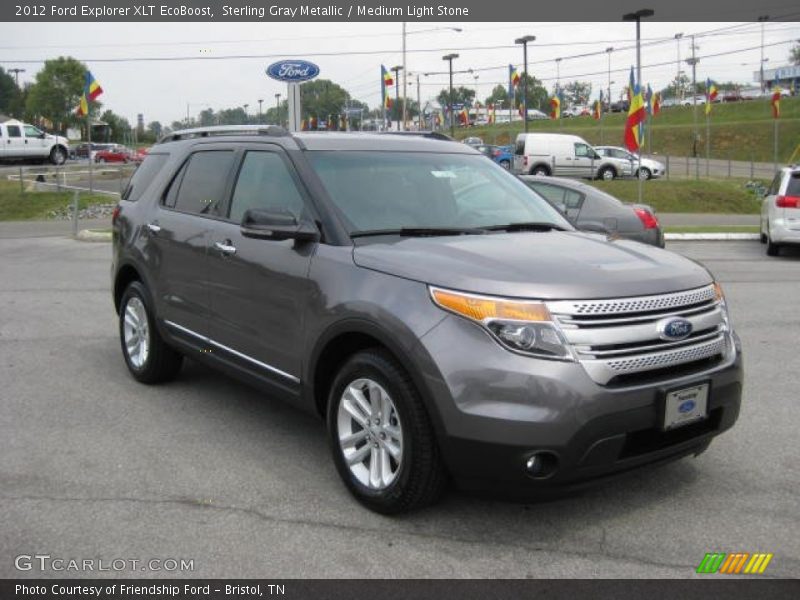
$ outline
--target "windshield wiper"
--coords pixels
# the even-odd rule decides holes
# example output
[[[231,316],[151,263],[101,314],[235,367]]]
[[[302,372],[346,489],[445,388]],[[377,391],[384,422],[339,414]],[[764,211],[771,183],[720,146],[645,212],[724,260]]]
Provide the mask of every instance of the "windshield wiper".
[[[486,229],[492,231],[518,232],[519,231],[549,231],[553,230],[562,231],[567,231],[567,229],[559,225],[548,222],[518,222],[504,225],[487,226]]]
[[[419,237],[449,235],[475,235],[486,234],[488,230],[481,228],[432,227],[402,227],[404,228],[355,231],[349,234],[351,238],[386,235],[395,235],[411,237]]]

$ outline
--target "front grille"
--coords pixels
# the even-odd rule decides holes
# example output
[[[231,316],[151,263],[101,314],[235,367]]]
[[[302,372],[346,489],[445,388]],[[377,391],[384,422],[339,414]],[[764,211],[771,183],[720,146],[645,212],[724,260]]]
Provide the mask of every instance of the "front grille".
[[[640,379],[646,379],[650,373],[660,373],[689,364],[702,364],[726,355],[729,342],[725,317],[712,285],[701,288],[663,295],[632,298],[549,302],[548,308],[558,322],[567,340],[572,346],[576,356],[592,379],[602,385],[613,385],[635,374]],[[663,339],[657,326],[661,321],[678,316],[692,323],[692,334],[683,340]]]

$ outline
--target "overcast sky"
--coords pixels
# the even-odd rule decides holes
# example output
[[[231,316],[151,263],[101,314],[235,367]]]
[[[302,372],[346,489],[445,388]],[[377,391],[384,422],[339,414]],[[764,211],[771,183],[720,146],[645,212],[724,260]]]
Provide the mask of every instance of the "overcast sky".
[[[285,95],[285,85],[267,78],[265,67],[285,55],[300,55],[319,65],[322,77],[338,82],[356,98],[373,107],[380,104],[380,64],[390,67],[402,63],[401,23],[241,23],[57,23],[0,23],[0,66],[26,68],[19,81],[32,81],[42,62],[24,63],[67,55],[84,60],[104,89],[102,103],[135,123],[137,113],[143,113],[147,122],[158,120],[165,124],[186,118],[187,102],[192,116],[206,107],[220,109],[249,104],[248,113],[258,113],[258,98],[264,99],[264,108],[274,105],[276,92]],[[613,45],[612,68],[624,71],[612,73],[612,96],[617,96],[635,59],[635,27],[629,23],[414,23],[409,25],[407,40],[407,70],[416,73],[444,71],[446,64],[441,57],[452,50],[461,54],[453,69],[477,71],[455,75],[455,85],[478,85],[481,100],[499,83],[507,85],[507,63],[522,64],[522,48],[475,49],[479,47],[512,45],[516,37],[532,33],[538,40],[529,46],[529,72],[551,87],[557,79],[556,57],[563,57],[559,67],[561,83],[576,79],[592,82],[594,96],[608,85],[606,48]],[[760,60],[760,24],[712,23],[643,23],[643,81],[658,90],[675,77],[678,48],[675,33],[685,34],[679,45],[682,60],[691,54],[689,34],[722,30],[697,38],[698,80],[734,81],[751,85]],[[800,23],[773,22],[765,24],[766,67],[786,65],[791,44],[770,45],[800,38]],[[447,74],[420,77],[423,104],[447,85]],[[101,62],[101,58],[189,57],[194,60]],[[408,95],[416,97],[416,80]],[[350,51],[364,54],[337,55]],[[462,28],[460,33],[447,27]]]

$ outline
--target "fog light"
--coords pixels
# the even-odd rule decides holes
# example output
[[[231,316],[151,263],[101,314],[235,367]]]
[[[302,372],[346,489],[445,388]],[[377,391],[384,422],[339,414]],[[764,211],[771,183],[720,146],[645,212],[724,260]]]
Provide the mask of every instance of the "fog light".
[[[558,461],[557,456],[549,452],[539,452],[529,457],[525,464],[526,474],[532,478],[541,479],[552,476],[557,471],[558,465]]]

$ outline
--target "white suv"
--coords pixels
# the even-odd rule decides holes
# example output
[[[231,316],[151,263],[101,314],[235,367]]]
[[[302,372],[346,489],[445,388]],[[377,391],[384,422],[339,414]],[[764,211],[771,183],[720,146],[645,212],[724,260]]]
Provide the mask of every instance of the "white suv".
[[[0,124],[0,161],[7,160],[23,161],[48,160],[53,164],[60,165],[66,161],[69,153],[69,144],[67,138],[48,134],[32,125],[14,120],[10,120]]]
[[[765,193],[762,204],[760,224],[761,242],[767,244],[767,255],[772,256],[777,256],[783,244],[800,244],[800,167],[794,165],[779,170],[769,188]]]

